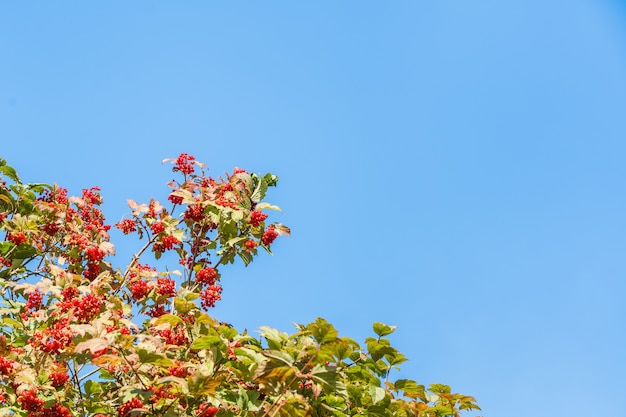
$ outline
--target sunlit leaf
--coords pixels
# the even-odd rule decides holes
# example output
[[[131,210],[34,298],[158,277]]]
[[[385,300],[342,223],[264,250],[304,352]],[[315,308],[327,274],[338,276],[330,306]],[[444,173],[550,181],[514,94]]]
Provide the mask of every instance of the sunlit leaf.
[[[260,210],[258,211],[265,210],[269,210],[282,211],[279,206],[268,204],[270,203],[263,202],[256,204],[256,210]]]
[[[385,398],[386,393],[384,389],[380,387],[374,386],[369,386],[368,390],[372,399],[374,404],[376,404]]]
[[[14,181],[19,183],[20,181],[19,177],[16,171],[13,167],[7,165],[1,164],[0,167],[0,173],[4,174],[6,176]],[[2,161],[3,163],[6,161]]]
[[[106,339],[102,338],[95,338],[82,342],[76,345],[75,350],[78,354],[85,351],[88,350],[93,353],[100,351],[110,346],[110,341]]]
[[[143,349],[138,349],[137,351],[139,358],[142,363],[146,363],[169,367],[174,365],[174,362],[165,356],[157,353],[147,351]]]
[[[155,321],[155,325],[160,325],[162,324],[167,323],[172,327],[178,324],[183,322],[183,321],[179,316],[171,314],[164,314],[156,319]]]
[[[385,324],[377,322],[376,321],[373,325],[373,329],[375,333],[379,336],[385,336],[390,334],[394,332],[397,327],[398,326],[389,326]]]
[[[268,185],[265,179],[261,178],[258,183],[251,197],[250,196],[251,201],[257,203],[264,199],[267,191]]]
[[[306,328],[310,332],[317,342],[322,344],[334,341],[338,335],[338,331],[329,323],[325,319],[321,318],[317,318],[314,323],[309,324]]]
[[[208,349],[213,346],[219,345],[223,345],[223,342],[220,336],[201,336],[194,340],[190,347],[195,350]]]

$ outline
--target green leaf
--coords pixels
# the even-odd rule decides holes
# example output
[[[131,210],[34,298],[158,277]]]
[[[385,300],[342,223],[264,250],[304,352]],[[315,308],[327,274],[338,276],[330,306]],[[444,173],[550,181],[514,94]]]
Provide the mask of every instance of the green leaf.
[[[51,189],[53,188],[51,185],[43,183],[31,183],[27,185],[28,189],[34,192],[39,193],[40,193],[47,189]]]
[[[239,222],[243,220],[245,212],[242,210],[233,210],[231,216],[231,217],[235,222]]]
[[[323,401],[322,406],[327,409],[331,411],[335,414],[339,412],[339,415],[347,415],[341,412],[346,409],[346,404],[345,399],[336,395],[332,394],[328,394],[319,398]]]
[[[263,178],[267,184],[267,185],[271,187],[275,187],[276,186],[279,179],[279,177],[270,173],[267,173]]]
[[[412,380],[406,379],[401,379],[396,381],[393,385],[395,390],[403,391],[404,395],[410,398],[416,399],[418,398],[426,401],[425,391],[425,387]]]
[[[255,203],[257,203],[264,199],[268,188],[268,184],[267,181],[263,178],[261,178],[258,183],[251,197],[251,201]]]
[[[144,363],[153,364],[166,367],[174,366],[174,362],[165,356],[153,352],[149,352],[144,349],[138,349],[137,353],[141,362]]]
[[[321,318],[317,318],[315,322],[310,324],[306,326],[306,330],[310,331],[312,335],[318,343],[322,344],[332,342],[336,340],[338,335],[338,331],[329,323],[325,319]]]
[[[386,393],[384,389],[380,387],[372,386],[368,386],[368,390],[373,401],[373,404],[376,404],[385,398]]]
[[[156,319],[155,324],[156,325],[158,325],[166,323],[170,324],[170,326],[174,326],[184,321],[178,316],[171,314],[164,314]]]
[[[387,407],[383,405],[373,405],[367,408],[367,416],[370,417],[375,416],[379,416],[383,417],[388,415],[387,411],[389,411]]]
[[[179,297],[175,297],[174,300],[174,306],[176,311],[181,314],[186,314],[193,309],[197,308],[196,304],[190,301],[188,301],[183,298]]]
[[[429,391],[433,392],[434,393],[440,393],[449,394],[451,391],[451,387],[447,385],[443,384],[431,384],[429,387]]]
[[[311,378],[321,384],[325,392],[329,393],[333,393],[342,397],[347,398],[348,396],[345,384],[340,380],[335,368],[320,365],[316,365],[311,371]]]
[[[350,357],[354,351],[360,349],[358,343],[352,339],[346,337],[342,337],[335,342],[331,345],[334,358],[337,362],[341,361]]]
[[[158,379],[156,383],[160,385],[163,384],[172,384],[170,389],[176,392],[188,393],[188,387],[187,380],[179,377],[171,376],[166,376]]]
[[[388,361],[391,366],[398,365],[402,363],[407,361],[407,360],[406,356],[399,352],[394,352],[393,354],[389,354],[385,355],[385,359]]]
[[[379,340],[369,337],[366,340],[368,351],[374,361],[380,360],[383,356],[388,355],[394,355],[399,352],[395,348],[391,347],[388,339],[379,339]]]
[[[189,390],[189,392],[192,396],[197,397],[203,395],[211,395],[215,394],[216,388],[220,386],[221,382],[218,378],[211,378],[211,372],[204,367],[200,367],[190,376],[187,379]]]
[[[238,243],[244,240],[246,240],[249,238],[246,236],[242,236],[244,237],[236,237],[228,240],[225,244],[226,246],[230,247],[234,246]]]
[[[285,364],[290,366],[294,364],[294,358],[288,353],[283,351],[277,350],[265,350],[263,353],[266,357],[279,361]]]
[[[236,336],[237,336],[238,332],[235,328],[228,326],[220,326],[219,328],[219,332],[221,336],[227,339],[232,339]]]
[[[265,338],[268,343],[269,348],[277,350],[281,349],[284,342],[288,339],[288,335],[277,330],[266,326],[261,326],[261,335]]]
[[[254,379],[262,386],[270,390],[275,394],[281,392],[284,385],[289,381],[294,380],[295,372],[292,366],[285,365],[280,361],[268,360],[257,368]]]
[[[291,397],[278,409],[279,413],[278,415],[282,417],[307,417],[312,415],[311,407],[304,399],[296,397]]]
[[[249,253],[243,250],[240,250],[236,252],[240,258],[243,262],[245,266],[248,266],[253,260],[253,256]]]
[[[0,242],[0,255],[6,255],[12,247],[14,247],[13,243],[4,241],[6,242]]]
[[[12,257],[14,259],[26,259],[38,253],[37,249],[35,247],[25,244],[21,244],[15,252],[13,252]]]
[[[220,336],[201,336],[194,340],[190,347],[195,350],[209,349],[213,346],[224,344]]]
[[[16,170],[12,167],[4,164],[7,162],[3,160],[0,160],[0,172],[14,181],[18,183],[20,183],[21,182],[18,175],[17,174]]]
[[[14,209],[15,205],[15,201],[10,193],[6,191],[2,190],[0,190],[0,211],[11,211]]]
[[[389,326],[385,324],[377,322],[376,321],[373,325],[373,329],[375,333],[379,336],[385,336],[390,334],[394,332],[397,327],[398,326]]]
[[[95,394],[99,394],[103,392],[103,390],[101,384],[95,381],[91,380],[87,380],[85,383],[84,388],[87,395],[87,396],[91,396]]]
[[[14,329],[18,329],[22,327],[23,326],[21,323],[14,319],[9,317],[5,317],[2,319],[2,323],[10,326]]]

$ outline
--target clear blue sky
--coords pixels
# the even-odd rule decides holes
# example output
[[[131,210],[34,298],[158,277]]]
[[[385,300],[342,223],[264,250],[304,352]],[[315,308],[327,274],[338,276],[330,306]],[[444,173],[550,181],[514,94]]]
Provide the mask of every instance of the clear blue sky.
[[[291,226],[294,235],[277,243],[274,257],[265,256],[249,268],[224,271],[224,299],[213,314],[250,331],[264,324],[292,331],[291,322],[305,323],[321,315],[335,324],[342,334],[364,340],[374,320],[399,326],[392,340],[410,359],[399,375],[425,383],[446,382],[458,391],[476,396],[486,416],[626,416],[626,302],[626,9],[621,2],[604,0],[513,0],[249,2],[200,1],[168,2],[138,0],[97,2],[4,2],[0,7],[0,153],[29,181],[58,182],[77,194],[83,186],[102,186],[107,217],[114,223],[126,212],[126,199],[166,198],[169,168],[159,161],[188,151],[207,163],[215,176],[236,166],[259,172],[272,171],[282,179],[268,200],[284,209],[275,219]],[[118,241],[118,253],[131,254],[132,242]]]

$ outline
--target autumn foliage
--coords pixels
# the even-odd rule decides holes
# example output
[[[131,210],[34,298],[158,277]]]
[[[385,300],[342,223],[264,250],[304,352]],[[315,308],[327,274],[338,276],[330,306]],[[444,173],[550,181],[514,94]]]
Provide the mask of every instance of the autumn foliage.
[[[164,201],[128,202],[129,213],[113,226],[138,242],[136,253],[123,262],[115,252],[101,207],[102,198],[97,187],[85,189],[80,196],[68,196],[67,190],[56,185],[22,183],[14,169],[0,160],[0,416],[58,417],[81,416],[197,416],[457,416],[463,410],[478,409],[472,397],[452,393],[447,385],[435,384],[426,387],[410,379],[391,380],[391,371],[407,359],[387,340],[394,327],[375,322],[372,336],[362,346],[350,338],[340,336],[333,326],[321,318],[307,325],[298,325],[293,335],[262,326],[259,337],[238,330],[206,313],[222,298],[222,274],[227,266],[239,260],[248,266],[261,251],[270,251],[277,237],[290,235],[287,226],[269,222],[268,212],[279,208],[264,201],[268,188],[276,186],[278,178],[272,174],[258,175],[239,169],[218,179],[206,176],[204,166],[191,155],[183,154],[169,161],[178,180],[173,180]],[[161,256],[168,251],[179,263],[165,266]],[[126,267],[113,268],[112,260]]]

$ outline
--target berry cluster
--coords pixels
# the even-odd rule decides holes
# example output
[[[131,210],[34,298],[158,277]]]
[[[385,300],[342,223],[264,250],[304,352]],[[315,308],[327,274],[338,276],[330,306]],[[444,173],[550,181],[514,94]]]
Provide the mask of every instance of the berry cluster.
[[[216,407],[209,404],[201,404],[198,408],[196,412],[196,416],[199,417],[213,417],[219,412],[219,408]]]
[[[131,415],[131,411],[135,409],[139,409],[143,408],[143,404],[141,400],[135,398],[131,400],[120,406],[118,410],[118,417],[126,417]]]
[[[195,157],[182,152],[178,157],[175,162],[175,167],[172,169],[176,172],[177,170],[186,175],[191,175],[194,171],[194,166]]]
[[[73,316],[78,323],[89,323],[96,316],[100,313],[103,305],[103,301],[102,297],[92,294],[87,294],[79,298],[74,295],[73,297],[64,299],[64,300],[58,303],[61,313],[71,312]]]
[[[57,320],[55,320],[51,326],[35,332],[29,341],[30,345],[46,353],[55,354],[60,354],[67,346],[71,344],[73,335],[72,331],[69,325],[69,320],[66,316]]]
[[[16,364],[14,360],[5,358],[1,356],[0,357],[0,374],[5,375],[9,375],[12,373],[16,366]]]
[[[7,279],[26,284],[7,287],[8,297],[18,301],[13,329],[21,338],[0,337],[0,402],[7,405],[13,414],[29,417],[69,417],[73,414],[126,417],[150,413],[210,417],[229,410],[207,403],[214,400],[206,390],[194,386],[196,379],[204,375],[207,350],[194,342],[208,333],[211,338],[224,324],[215,324],[201,311],[213,308],[222,297],[221,270],[238,259],[247,264],[253,260],[260,248],[267,249],[286,228],[266,223],[268,216],[263,210],[277,208],[263,202],[267,188],[276,184],[276,177],[269,174],[262,177],[238,168],[220,178],[207,177],[194,156],[182,154],[173,161],[173,171],[182,175],[182,182],[171,181],[168,208],[152,198],[146,205],[128,201],[132,212],[114,225],[125,235],[136,235],[146,243],[122,272],[106,261],[114,252],[101,206],[103,200],[98,187],[83,189],[80,196],[69,197],[66,189],[56,186],[33,191],[14,200],[26,202],[17,210],[0,212],[0,228],[7,243],[0,259],[0,270]],[[156,268],[141,263],[152,253],[158,259],[167,251],[165,258],[178,256],[182,271],[157,272]],[[102,378],[94,377],[90,396],[84,397],[86,385],[73,386],[83,372],[67,365],[96,367]],[[238,361],[236,349],[242,345],[238,339],[218,333],[224,342],[215,345],[225,360]],[[126,385],[140,390],[135,399],[115,400],[116,391]],[[195,381],[189,384],[196,392],[181,390],[178,380]],[[10,189],[0,185],[2,192],[17,193],[18,188]],[[29,254],[27,259],[17,258],[14,253]],[[43,278],[34,287],[30,282],[37,277]],[[102,401],[96,407],[90,401]]]
[[[61,387],[67,383],[69,379],[69,375],[65,372],[52,372],[49,376],[49,378],[52,384],[52,386],[56,388]]]
[[[60,404],[56,403],[49,407],[45,407],[45,401],[38,397],[36,390],[32,389],[21,393],[18,397],[17,400],[23,410],[28,411],[27,417],[71,417],[70,410]]]

